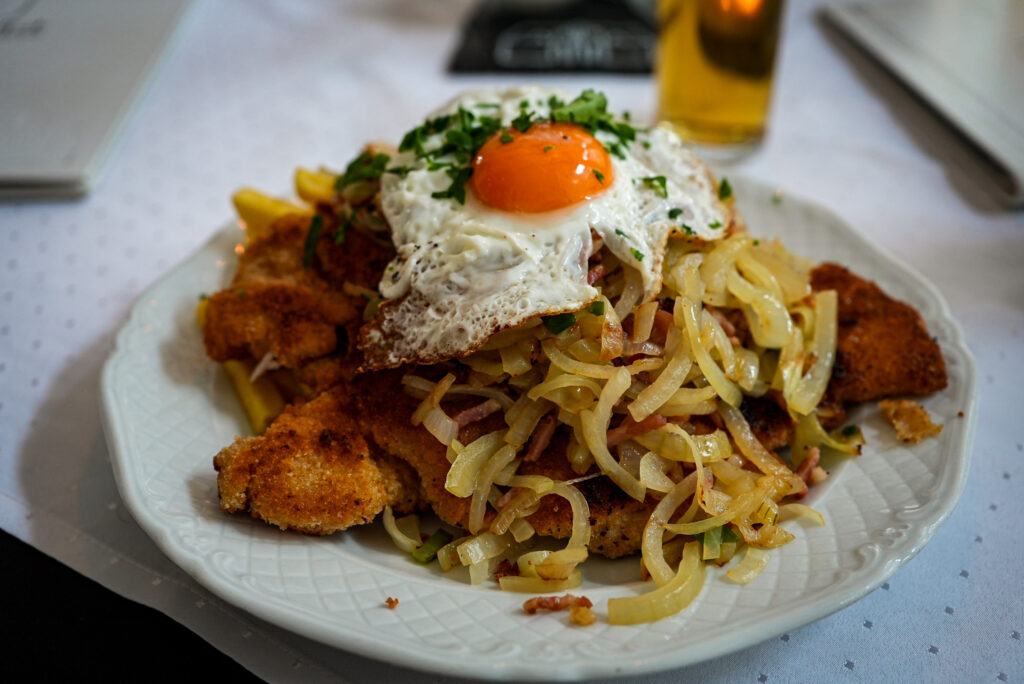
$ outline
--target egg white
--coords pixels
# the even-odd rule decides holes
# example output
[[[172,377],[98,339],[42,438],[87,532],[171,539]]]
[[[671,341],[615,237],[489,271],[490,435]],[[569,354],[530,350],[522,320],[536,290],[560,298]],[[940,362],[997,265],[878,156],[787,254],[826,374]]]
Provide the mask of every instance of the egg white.
[[[593,198],[562,210],[536,214],[502,212],[481,204],[468,188],[465,203],[431,197],[452,183],[444,171],[431,171],[411,151],[400,154],[390,165],[414,168],[405,175],[383,174],[380,200],[398,255],[387,268],[379,292],[388,300],[363,337],[370,365],[390,366],[405,362],[431,362],[472,352],[497,330],[518,326],[534,316],[577,310],[597,298],[599,292],[587,283],[588,259],[593,247],[591,228],[623,263],[639,272],[645,301],[659,294],[666,241],[671,233],[686,233],[705,240],[716,240],[726,232],[728,213],[718,199],[715,185],[705,166],[685,148],[673,132],[661,127],[639,132],[622,159],[612,156],[613,176],[608,188]],[[480,116],[493,116],[507,126],[519,115],[522,100],[540,119],[550,116],[548,101],[553,94],[568,103],[572,95],[550,88],[526,87],[503,90],[482,90],[465,93],[429,116],[452,114],[462,107]],[[667,197],[640,179],[664,176]],[[615,142],[599,131],[597,138],[606,143]],[[425,141],[428,148],[436,144],[440,136]]]

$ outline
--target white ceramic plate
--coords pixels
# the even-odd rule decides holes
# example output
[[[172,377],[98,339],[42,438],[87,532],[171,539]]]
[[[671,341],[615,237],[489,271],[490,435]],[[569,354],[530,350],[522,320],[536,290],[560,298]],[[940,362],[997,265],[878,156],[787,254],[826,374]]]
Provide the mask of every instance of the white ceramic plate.
[[[465,574],[442,575],[437,568],[420,566],[392,546],[379,524],[325,538],[285,533],[241,515],[228,517],[219,511],[212,455],[249,428],[225,377],[205,356],[193,313],[199,294],[222,288],[232,273],[238,228],[227,229],[140,298],[121,332],[101,379],[108,441],[120,492],[136,519],[167,555],[215,593],[255,615],[306,636],[363,655],[419,669],[499,679],[574,679],[648,672],[681,666],[747,647],[837,611],[877,587],[920,550],[954,508],[968,473],[975,395],[974,366],[959,329],[938,292],[920,276],[871,245],[837,217],[817,205],[788,196],[774,203],[771,189],[749,181],[734,182],[741,209],[755,235],[780,236],[791,251],[815,259],[840,261],[920,310],[946,357],[949,388],[923,402],[936,420],[946,425],[941,435],[910,448],[899,443],[871,405],[853,414],[869,441],[861,457],[845,462],[808,499],[828,520],[825,528],[790,522],[796,541],[773,552],[766,570],[748,586],[737,586],[714,568],[700,597],[684,612],[653,624],[616,628],[602,619],[587,629],[569,626],[565,612],[528,617],[519,609],[525,596],[500,592],[492,582],[470,587]],[[637,560],[609,561],[593,559],[584,568],[587,579],[580,592],[591,598],[601,619],[608,599],[650,589],[639,581]],[[383,606],[389,595],[401,599],[395,611]]]

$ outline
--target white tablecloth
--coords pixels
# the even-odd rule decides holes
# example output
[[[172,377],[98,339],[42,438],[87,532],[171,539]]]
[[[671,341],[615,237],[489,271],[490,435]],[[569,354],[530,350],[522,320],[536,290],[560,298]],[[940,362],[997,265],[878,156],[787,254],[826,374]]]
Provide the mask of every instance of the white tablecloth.
[[[267,680],[346,681],[439,681],[316,644],[262,622],[214,597],[168,561],[132,520],[115,490],[97,407],[98,372],[127,310],[146,287],[206,241],[232,215],[227,197],[241,184],[287,194],[294,166],[343,165],[365,140],[395,140],[425,112],[459,90],[482,84],[521,82],[524,78],[451,77],[444,70],[467,1],[245,2],[210,0],[192,6],[173,45],[115,147],[96,189],[84,201],[0,204],[0,522],[4,529],[117,592],[164,611]],[[972,180],[970,164],[957,141],[886,75],[819,24],[812,0],[788,4],[772,128],[763,150],[741,166],[742,172],[829,206],[860,231],[928,276],[946,297],[978,362],[981,397],[971,475],[958,508],[925,549],[876,592],[826,619],[731,656],[636,681],[1021,681],[1024,677],[1024,596],[1020,486],[1024,481],[1024,413],[1019,402],[1024,380],[1024,215],[1001,210]],[[538,79],[575,90],[596,86],[641,120],[652,116],[654,95],[650,78],[597,76]]]

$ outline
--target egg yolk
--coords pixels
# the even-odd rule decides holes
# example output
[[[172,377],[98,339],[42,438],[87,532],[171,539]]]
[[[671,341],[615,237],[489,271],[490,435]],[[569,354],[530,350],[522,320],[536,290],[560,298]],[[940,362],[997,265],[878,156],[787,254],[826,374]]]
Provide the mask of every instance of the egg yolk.
[[[473,172],[469,184],[476,197],[486,206],[509,212],[536,213],[560,209],[594,197],[608,188],[614,179],[610,157],[601,143],[592,135],[578,125],[558,123],[537,123],[524,132],[509,128],[496,134],[478,150],[473,163]]]

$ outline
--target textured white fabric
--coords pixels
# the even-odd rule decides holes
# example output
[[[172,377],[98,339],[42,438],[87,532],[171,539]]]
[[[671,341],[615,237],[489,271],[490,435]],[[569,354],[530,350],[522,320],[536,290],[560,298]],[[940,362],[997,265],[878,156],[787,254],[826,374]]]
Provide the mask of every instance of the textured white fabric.
[[[466,87],[521,82],[523,78],[449,77],[443,70],[468,2],[223,2],[200,2],[191,9],[173,46],[115,148],[94,192],[81,202],[0,204],[0,522],[4,529],[123,595],[155,607],[186,625],[255,673],[271,681],[440,681],[325,647],[268,625],[215,598],[168,561],[136,525],[119,500],[110,469],[96,400],[99,369],[127,310],[145,287],[189,254],[232,217],[228,197],[241,184],[285,194],[295,165],[340,167],[368,139],[395,140],[425,112]],[[946,297],[977,359],[981,397],[972,471],[960,505],[926,548],[879,590],[827,619],[731,656],[636,681],[806,681],[851,678],[866,681],[1020,681],[1024,676],[1024,587],[1021,582],[1024,438],[1019,397],[1024,371],[1018,356],[1024,347],[1024,215],[1003,211],[970,181],[970,163],[956,140],[875,66],[818,23],[813,1],[789,3],[771,129],[765,147],[738,170],[829,206],[859,230],[928,276]],[[642,121],[653,113],[654,90],[650,78],[590,76],[535,79],[576,90],[596,86]]]

